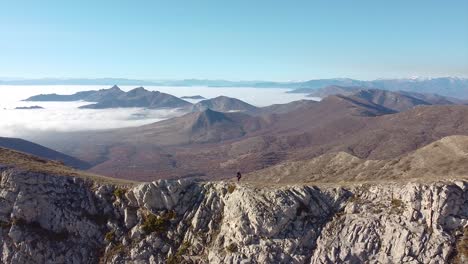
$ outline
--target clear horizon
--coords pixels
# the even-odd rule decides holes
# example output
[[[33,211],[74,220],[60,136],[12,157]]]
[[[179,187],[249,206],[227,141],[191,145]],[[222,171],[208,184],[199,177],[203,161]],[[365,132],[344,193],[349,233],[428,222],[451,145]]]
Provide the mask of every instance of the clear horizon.
[[[0,81],[9,81],[32,80],[89,80],[112,79],[123,79],[133,81],[153,82],[164,81],[180,81],[187,80],[210,81],[220,81],[243,82],[270,82],[268,81],[277,82],[300,82],[313,80],[317,80],[346,79],[350,79],[360,81],[390,80],[420,79],[421,80],[428,79],[449,78],[468,79],[468,76],[464,77],[465,76],[405,76],[390,78],[380,77],[382,78],[368,79],[357,79],[346,77],[317,78],[312,79],[292,80],[271,80],[261,79],[263,80],[255,79],[212,79],[206,78],[202,79],[194,78],[167,79],[159,79],[149,78],[141,79],[121,77],[98,77],[94,78],[84,77],[55,77],[51,76],[41,77],[36,77],[28,78],[22,77],[0,76]],[[10,83],[5,85],[11,85]]]
[[[0,66],[1,76],[30,79],[43,78],[90,78],[123,78],[145,80],[175,80],[186,79],[296,81],[316,79],[347,78],[362,80],[450,76],[468,78],[468,2],[461,0],[437,1],[408,1],[398,0],[389,2],[362,0],[350,2],[322,1],[273,2],[269,1],[137,1],[91,1],[69,2],[53,0],[43,1],[20,1],[0,3],[0,33],[4,41],[0,41],[0,56],[3,62]]]

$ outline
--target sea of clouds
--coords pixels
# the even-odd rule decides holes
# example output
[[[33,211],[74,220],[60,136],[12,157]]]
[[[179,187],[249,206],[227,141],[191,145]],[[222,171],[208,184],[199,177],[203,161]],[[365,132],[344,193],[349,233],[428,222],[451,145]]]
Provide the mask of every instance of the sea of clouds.
[[[118,128],[143,125],[182,115],[186,113],[174,109],[170,110],[135,108],[97,109],[79,109],[78,107],[90,103],[81,101],[73,102],[26,102],[22,100],[34,95],[54,93],[61,94],[72,94],[79,91],[96,90],[110,87],[100,86],[55,85],[45,86],[12,86],[0,85],[0,136],[9,137],[26,137],[34,133],[78,131]],[[306,98],[301,94],[288,94],[286,89],[272,89],[243,87],[223,88],[199,87],[181,87],[147,86],[147,90],[156,90],[174,95],[179,97],[186,96],[200,95],[206,98],[211,98],[222,95],[237,98],[257,106],[265,106],[273,104],[285,103]],[[45,109],[23,110],[15,109],[15,107],[34,106],[35,104]],[[123,85],[122,90],[127,91],[136,87]],[[187,100],[194,103],[200,100]]]

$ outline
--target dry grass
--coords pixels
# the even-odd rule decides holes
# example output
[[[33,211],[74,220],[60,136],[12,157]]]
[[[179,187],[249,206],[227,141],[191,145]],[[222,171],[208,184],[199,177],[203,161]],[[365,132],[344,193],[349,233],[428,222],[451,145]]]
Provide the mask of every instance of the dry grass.
[[[427,182],[454,179],[468,179],[468,136],[450,136],[397,158],[385,160],[370,160],[360,159],[350,154],[342,152],[325,154],[309,160],[299,161],[290,161],[250,173],[245,177],[245,181],[273,184],[289,184],[293,183],[318,184],[332,183],[336,184],[396,181],[400,182],[411,181],[420,181]]]
[[[229,193],[233,193],[235,191],[236,187],[235,185],[229,185],[228,187],[228,191]]]
[[[120,185],[126,185],[126,186],[135,184],[135,182],[131,181],[112,178],[94,174],[78,170],[65,166],[61,162],[48,160],[24,153],[3,148],[0,148],[0,164],[8,166],[13,166],[20,169],[33,172],[50,174],[54,175],[74,177],[85,178],[83,179],[91,180],[97,183]]]

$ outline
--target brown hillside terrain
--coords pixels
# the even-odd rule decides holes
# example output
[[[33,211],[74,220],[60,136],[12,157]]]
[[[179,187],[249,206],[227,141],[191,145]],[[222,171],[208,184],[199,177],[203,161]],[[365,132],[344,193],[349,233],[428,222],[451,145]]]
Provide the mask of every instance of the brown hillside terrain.
[[[22,170],[39,173],[74,177],[78,177],[91,180],[98,183],[120,184],[129,185],[135,183],[130,181],[116,179],[98,175],[78,170],[68,167],[57,161],[53,161],[13,150],[0,147],[0,166],[10,166]]]
[[[17,138],[0,137],[0,147],[14,150],[26,153],[40,157],[46,159],[52,160],[56,160],[62,162],[66,165],[78,169],[86,169],[90,167],[90,165],[83,161],[78,159],[53,150],[32,142]]]
[[[400,113],[364,99],[342,96],[331,96],[319,102],[314,103],[288,113],[257,117],[253,117],[240,113],[218,113],[213,111],[213,118],[201,118],[207,121],[196,121],[199,116],[195,113],[141,127],[107,131],[54,135],[54,139],[44,143],[66,153],[88,161],[95,166],[90,171],[116,177],[147,181],[162,178],[196,177],[200,176],[209,179],[231,176],[238,170],[249,172],[265,168],[289,160],[307,160],[328,153],[343,151],[363,159],[391,159],[412,151],[447,136],[454,135],[468,135],[468,106],[449,105],[445,106],[419,106]]]
[[[398,112],[405,111],[414,107],[418,105],[430,105],[432,104],[421,99],[404,94],[396,92],[374,89],[368,89],[364,90],[361,90],[349,96],[352,98],[357,97],[365,100],[382,106],[387,108]]]
[[[367,87],[353,86],[345,86],[331,85],[321,88],[320,88],[307,95],[307,97],[317,97],[324,98],[331,95],[343,95],[348,96],[353,94],[363,89],[367,89]]]
[[[286,162],[261,170],[248,174],[244,180],[255,182],[290,183],[335,182],[370,181],[388,180],[429,179],[445,180],[451,178],[468,178],[468,136],[450,136],[441,139],[414,151],[396,158],[384,160],[365,160],[343,152],[325,154],[309,160],[302,161]]]

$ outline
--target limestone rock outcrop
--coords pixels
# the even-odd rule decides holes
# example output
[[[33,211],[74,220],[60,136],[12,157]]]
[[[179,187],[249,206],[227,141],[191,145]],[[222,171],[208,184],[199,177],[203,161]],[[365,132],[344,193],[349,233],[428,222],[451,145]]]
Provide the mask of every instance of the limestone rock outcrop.
[[[312,186],[288,186],[276,187],[222,182],[160,181],[125,187],[100,184],[85,179],[21,171],[14,168],[2,167],[0,171],[0,262],[5,263],[443,263],[467,261],[468,219],[468,183],[464,181],[453,181],[430,183],[389,183],[318,187]]]

